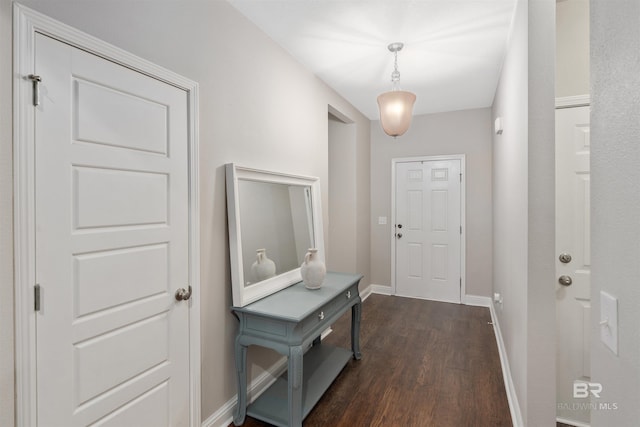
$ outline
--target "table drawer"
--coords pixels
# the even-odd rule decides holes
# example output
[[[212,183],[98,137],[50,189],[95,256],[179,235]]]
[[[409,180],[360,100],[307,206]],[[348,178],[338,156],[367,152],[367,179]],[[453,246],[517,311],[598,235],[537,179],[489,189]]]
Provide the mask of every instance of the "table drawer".
[[[314,314],[304,319],[302,323],[302,332],[305,333],[323,323],[327,323],[332,316],[348,305],[352,305],[358,296],[358,289],[357,283],[337,296],[317,310]]]

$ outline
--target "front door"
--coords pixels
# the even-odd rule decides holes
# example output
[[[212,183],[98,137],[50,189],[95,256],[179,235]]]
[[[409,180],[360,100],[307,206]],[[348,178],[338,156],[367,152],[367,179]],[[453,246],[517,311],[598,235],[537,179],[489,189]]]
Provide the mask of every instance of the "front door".
[[[590,289],[590,164],[589,107],[564,108],[556,110],[556,268],[559,281],[556,286],[557,329],[557,416],[564,421],[575,421],[588,424],[590,420],[589,399],[573,397],[574,383],[590,381],[590,320],[591,312]]]
[[[461,303],[461,159],[450,160],[416,161],[400,162],[396,164],[395,232],[396,258],[396,295],[459,303]]]
[[[184,91],[38,33],[35,40],[35,73],[41,77],[39,105],[35,114],[36,279],[41,288],[41,307],[36,314],[37,420],[38,426],[187,426],[189,422],[189,301],[177,301],[174,295],[178,288],[188,288],[189,232],[187,95]]]

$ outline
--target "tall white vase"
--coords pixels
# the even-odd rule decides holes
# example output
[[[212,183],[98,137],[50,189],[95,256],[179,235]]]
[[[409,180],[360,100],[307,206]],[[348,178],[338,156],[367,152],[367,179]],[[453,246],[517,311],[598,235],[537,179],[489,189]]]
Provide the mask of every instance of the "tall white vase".
[[[301,266],[301,275],[306,288],[311,289],[320,289],[326,275],[326,268],[324,263],[319,258],[317,248],[310,248],[305,256],[305,260]]]
[[[268,258],[266,254],[266,249],[257,249],[256,261],[252,265],[251,269],[257,283],[258,282],[275,276],[276,270],[275,262]]]

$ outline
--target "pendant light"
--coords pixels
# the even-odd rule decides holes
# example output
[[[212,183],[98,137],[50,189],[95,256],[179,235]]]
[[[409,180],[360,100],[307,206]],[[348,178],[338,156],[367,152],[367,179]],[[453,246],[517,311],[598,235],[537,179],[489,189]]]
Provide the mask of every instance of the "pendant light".
[[[398,53],[403,47],[403,43],[398,42],[389,44],[388,49],[395,55],[394,70],[391,75],[392,87],[391,91],[380,94],[377,98],[380,114],[380,119],[384,132],[390,136],[395,137],[403,135],[408,129],[411,123],[413,106],[416,99],[416,95],[410,92],[400,90],[399,84],[400,78],[400,73],[398,70],[397,57]]]

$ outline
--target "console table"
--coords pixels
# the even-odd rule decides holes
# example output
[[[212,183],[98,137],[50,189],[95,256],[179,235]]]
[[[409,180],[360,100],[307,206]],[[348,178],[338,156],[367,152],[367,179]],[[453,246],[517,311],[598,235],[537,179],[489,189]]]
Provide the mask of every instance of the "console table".
[[[361,307],[358,285],[363,275],[336,273],[328,272],[321,289],[309,290],[300,282],[244,307],[231,307],[241,323],[235,343],[235,358],[238,386],[238,404],[234,419],[235,426],[243,424],[247,415],[278,426],[301,426],[304,419],[351,358],[360,359],[359,334]],[[248,345],[258,345],[272,349],[288,357],[288,371],[284,374],[254,402],[247,407],[246,354]],[[350,307],[352,311],[351,338],[352,350],[320,344],[320,334],[341,317]]]

